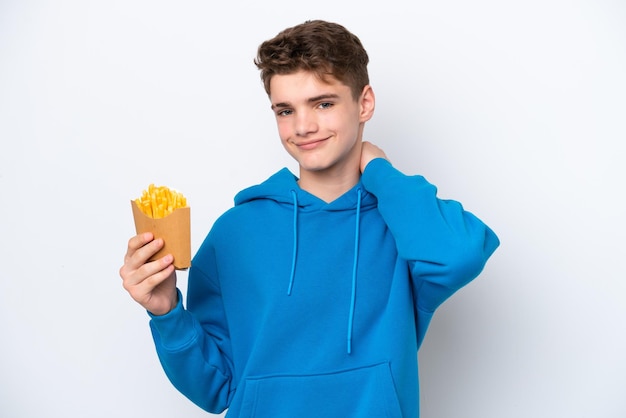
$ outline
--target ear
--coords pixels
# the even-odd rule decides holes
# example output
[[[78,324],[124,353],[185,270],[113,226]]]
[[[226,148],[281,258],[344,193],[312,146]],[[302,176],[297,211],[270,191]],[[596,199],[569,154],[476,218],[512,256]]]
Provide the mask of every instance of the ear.
[[[363,90],[359,98],[360,116],[360,122],[365,122],[369,120],[373,116],[375,108],[375,96],[372,88],[370,85],[366,85]]]

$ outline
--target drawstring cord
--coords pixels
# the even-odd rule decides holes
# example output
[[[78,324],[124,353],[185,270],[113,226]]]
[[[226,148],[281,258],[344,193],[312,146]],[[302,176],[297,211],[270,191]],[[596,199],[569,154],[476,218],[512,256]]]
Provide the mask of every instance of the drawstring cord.
[[[361,189],[357,189],[357,193],[358,197],[357,201],[355,235],[354,250],[353,265],[351,289],[351,295],[350,308],[348,322],[347,347],[347,353],[351,355],[352,347],[352,340],[354,316],[356,297],[356,285],[358,257],[360,221],[361,197]]]
[[[291,190],[291,195],[292,193],[294,207],[293,216],[293,245],[292,264],[288,289],[287,293],[290,297],[292,291],[295,274],[296,259],[297,253],[297,215],[298,209],[296,192],[293,190]]]
[[[361,201],[362,192],[359,188],[357,191],[357,200],[354,247],[353,263],[351,283],[351,294],[348,321],[347,340],[347,353],[351,355],[352,349],[352,341],[356,295],[357,270],[358,264],[359,241],[360,223]],[[293,218],[293,244],[292,263],[289,284],[287,294],[289,297],[291,295],[294,282],[297,254],[297,219],[298,209],[296,192],[292,190],[292,194],[294,207]]]

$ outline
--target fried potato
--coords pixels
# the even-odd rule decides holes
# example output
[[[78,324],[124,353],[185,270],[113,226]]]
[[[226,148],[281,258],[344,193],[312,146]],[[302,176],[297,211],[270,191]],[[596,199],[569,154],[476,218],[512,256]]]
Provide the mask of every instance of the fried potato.
[[[140,210],[146,215],[154,219],[162,218],[170,214],[179,208],[187,207],[187,201],[183,194],[165,186],[155,186],[154,184],[150,184],[148,188],[142,192],[142,196],[134,200]]]

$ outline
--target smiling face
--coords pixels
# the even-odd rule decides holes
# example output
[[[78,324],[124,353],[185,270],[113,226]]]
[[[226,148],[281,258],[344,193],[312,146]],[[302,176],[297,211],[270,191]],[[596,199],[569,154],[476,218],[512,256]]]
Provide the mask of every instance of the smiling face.
[[[321,178],[325,176],[339,177],[347,175],[358,177],[362,134],[365,122],[371,118],[374,108],[374,95],[370,86],[366,86],[360,96],[355,100],[350,88],[332,77],[328,77],[324,82],[314,74],[305,70],[285,75],[274,75],[270,82],[270,100],[277,122],[279,135],[286,150],[300,165],[300,180],[305,181],[311,177]]]

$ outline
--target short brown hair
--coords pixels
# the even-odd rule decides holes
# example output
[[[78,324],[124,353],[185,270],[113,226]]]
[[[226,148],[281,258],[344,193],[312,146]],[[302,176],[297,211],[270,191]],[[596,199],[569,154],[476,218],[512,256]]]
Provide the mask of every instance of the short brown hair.
[[[285,29],[273,38],[264,42],[259,46],[256,59],[253,61],[260,71],[266,93],[270,95],[270,80],[275,75],[287,75],[303,70],[315,73],[321,80],[325,80],[327,76],[332,76],[350,88],[355,99],[359,97],[364,87],[369,84],[367,65],[369,61],[368,55],[359,38],[350,32],[341,25],[321,20],[310,20],[298,25]]]

